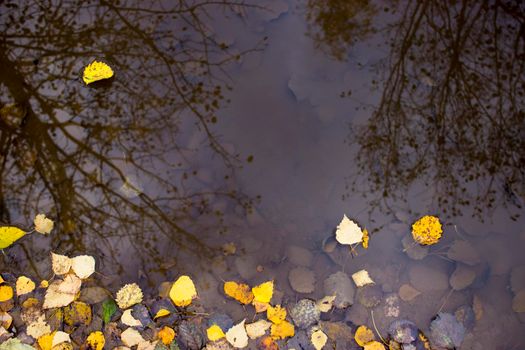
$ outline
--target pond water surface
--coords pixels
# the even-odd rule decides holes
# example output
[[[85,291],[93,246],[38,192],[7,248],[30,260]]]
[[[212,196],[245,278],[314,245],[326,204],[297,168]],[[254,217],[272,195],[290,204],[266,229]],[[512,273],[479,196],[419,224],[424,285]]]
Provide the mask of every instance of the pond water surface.
[[[195,280],[206,309],[224,311],[241,320],[244,309],[226,302],[221,292],[222,281],[234,279],[254,284],[273,278],[284,302],[324,296],[323,281],[335,271],[351,274],[364,268],[381,288],[382,302],[373,309],[377,326],[384,335],[391,320],[407,317],[424,330],[439,310],[453,313],[461,306],[473,307],[478,314],[460,349],[519,349],[525,346],[525,307],[516,296],[525,293],[525,236],[523,203],[525,199],[525,34],[525,8],[520,1],[326,1],[262,0],[228,5],[202,2],[72,2],[0,1],[0,148],[0,215],[3,222],[29,228],[35,213],[43,212],[55,220],[55,229],[49,237],[30,236],[6,250],[1,269],[42,278],[50,278],[49,252],[95,255],[101,285],[113,291],[134,280],[153,295],[161,283],[189,273]],[[369,249],[329,247],[334,231],[345,214],[371,232]],[[440,217],[444,232],[439,243],[425,250],[403,240],[411,232],[411,224],[425,214]],[[111,81],[85,86],[81,78],[83,68],[95,58],[108,63],[116,72]],[[329,317],[358,324],[371,324],[371,313],[356,300],[352,307]],[[290,271],[300,265],[314,275],[313,292],[301,293],[290,285]],[[397,298],[398,315],[388,312],[388,297]]]

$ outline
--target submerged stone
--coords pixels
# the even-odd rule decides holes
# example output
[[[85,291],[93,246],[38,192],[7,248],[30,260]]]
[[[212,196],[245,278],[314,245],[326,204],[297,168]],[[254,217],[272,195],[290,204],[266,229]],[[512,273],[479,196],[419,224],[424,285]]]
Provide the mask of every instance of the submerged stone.
[[[327,278],[324,282],[324,291],[325,295],[336,295],[333,305],[337,308],[344,308],[349,306],[353,304],[354,300],[355,290],[353,284],[351,280],[345,272],[338,271]]]
[[[412,322],[408,320],[402,320],[396,320],[391,323],[389,327],[388,331],[393,340],[399,343],[404,344],[409,344],[415,341],[418,337],[418,333],[419,331],[417,326]]]
[[[307,294],[313,292],[315,288],[315,276],[314,272],[309,269],[302,267],[298,267],[290,270],[288,277],[290,284],[293,290],[299,293],[303,293]]]
[[[374,285],[368,285],[358,288],[357,293],[357,299],[359,303],[368,308],[372,308],[378,305],[381,301],[383,297],[383,292],[381,287],[377,285],[373,284]]]
[[[290,311],[290,315],[294,322],[294,323],[298,328],[305,329],[312,325],[316,324],[320,319],[320,312],[316,305],[315,301],[308,299],[303,299],[291,307]]]
[[[430,330],[429,339],[433,347],[449,349],[459,348],[464,338],[465,332],[465,327],[458,321],[454,315],[447,313],[439,313],[430,325]]]

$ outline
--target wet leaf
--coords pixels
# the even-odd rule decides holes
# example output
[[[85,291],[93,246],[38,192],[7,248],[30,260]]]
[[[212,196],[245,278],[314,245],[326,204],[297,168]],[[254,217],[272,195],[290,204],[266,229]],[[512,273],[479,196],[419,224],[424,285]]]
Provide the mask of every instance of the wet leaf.
[[[131,284],[127,284],[120,289],[117,293],[116,298],[116,302],[121,309],[126,309],[138,303],[142,302],[143,296],[142,290],[140,288],[135,282]]]
[[[131,347],[139,344],[145,341],[141,335],[138,331],[132,328],[127,328],[126,330],[121,333],[121,339],[124,344],[129,347]]]
[[[385,348],[383,344],[377,341],[372,341],[364,345],[364,350],[385,350]]]
[[[58,254],[52,253],[51,252],[52,268],[54,274],[59,275],[63,275],[68,273],[71,268],[72,263],[70,258],[66,256]]]
[[[255,339],[260,337],[264,335],[269,328],[271,327],[272,323],[267,321],[263,319],[261,319],[253,323],[249,324],[245,326],[247,334],[250,339]]]
[[[190,277],[183,275],[176,280],[172,286],[169,293],[170,298],[176,306],[183,307],[190,305],[193,299],[197,297],[197,292],[194,284]]]
[[[428,215],[424,216],[415,222],[412,226],[412,235],[414,240],[418,243],[422,245],[431,245],[437,243],[441,237],[442,233],[442,227],[438,217]]]
[[[117,306],[116,302],[112,299],[108,298],[102,305],[103,320],[106,325],[110,322],[111,318],[117,310]]]
[[[64,321],[67,325],[72,326],[77,326],[84,325],[88,326],[91,322],[92,318],[92,314],[91,307],[85,303],[76,301],[64,308]]]
[[[105,340],[104,334],[100,331],[96,331],[91,333],[90,333],[86,340],[86,342],[91,349],[94,350],[104,350]]]
[[[170,315],[172,313],[169,310],[165,309],[159,309],[155,315],[154,316],[154,320],[156,320],[158,318]]]
[[[158,332],[158,336],[163,344],[168,345],[172,343],[176,335],[174,329],[170,327],[166,326],[165,326]]]
[[[178,338],[180,341],[182,346],[189,350],[198,350],[202,348],[204,344],[203,336],[200,330],[200,326],[198,326],[193,322],[187,321],[183,321],[179,324],[178,333]]]
[[[4,249],[10,246],[19,239],[26,235],[26,232],[16,227],[12,226],[2,226],[4,227],[0,227],[0,249]]]
[[[58,307],[66,306],[75,300],[77,294],[80,290],[81,284],[81,280],[76,276],[72,274],[67,274],[63,280],[57,280],[52,283],[47,289],[44,301],[43,308],[46,309]]]
[[[1,285],[0,288],[0,302],[4,302],[12,299],[14,294],[13,292],[13,288],[11,286],[7,285]]]
[[[254,305],[255,311],[256,313],[265,312],[268,308],[270,305],[269,303],[261,302],[255,300],[253,301],[252,302],[253,307]]]
[[[368,271],[367,271],[363,269],[355,273],[351,276],[353,280],[357,287],[362,287],[370,284],[374,284],[375,283],[370,277]]]
[[[34,223],[35,231],[42,234],[48,234],[52,231],[54,224],[54,222],[48,218],[43,214],[37,214],[34,220]]]
[[[39,337],[37,342],[41,350],[51,350],[52,348],[52,346],[53,338],[56,332],[51,332],[53,333],[46,334]]]
[[[340,244],[349,245],[358,243],[362,241],[363,237],[363,232],[359,225],[353,221],[349,219],[345,214],[342,220],[337,227],[336,232],[336,239]]]
[[[95,259],[91,256],[85,255],[81,255],[71,259],[71,267],[74,273],[81,279],[85,279],[95,272]]]
[[[367,327],[363,325],[362,325],[357,328],[355,333],[354,338],[357,344],[362,347],[366,344],[374,340],[375,338],[373,331]]]
[[[11,326],[13,319],[11,315],[6,312],[0,312],[0,327],[2,327],[5,329],[9,329],[10,325]]]
[[[264,350],[279,350],[278,344],[270,337],[268,336],[263,338],[262,338],[260,342],[260,348]]]
[[[363,232],[362,245],[364,249],[368,249],[370,236],[368,231],[367,229],[363,229]]]
[[[35,283],[29,278],[25,276],[19,276],[16,282],[16,292],[17,296],[27,294],[33,291],[36,287]]]
[[[58,332],[54,332],[54,334],[52,344],[52,348],[53,348],[59,344],[67,342],[68,343],[72,342],[71,341],[69,334],[66,333],[62,331],[56,331]]]
[[[279,305],[273,307],[270,305],[267,310],[267,316],[268,320],[269,320],[275,324],[278,324],[284,321],[286,317],[287,313],[285,308],[283,308]]]
[[[41,314],[37,317],[27,326],[26,333],[35,339],[39,338],[43,335],[47,334],[51,332],[51,330],[50,326],[46,323],[44,314]]]
[[[215,341],[225,337],[225,335],[221,328],[218,325],[214,324],[207,329],[207,336],[210,341]]]
[[[267,281],[257,286],[252,288],[252,291],[254,296],[254,300],[258,302],[264,303],[268,303],[270,302],[273,295],[274,283],[273,281]]]
[[[334,300],[335,300],[336,296],[334,295],[332,296],[326,296],[316,302],[316,306],[319,310],[321,312],[328,312],[332,309]]]
[[[245,325],[245,320],[244,320],[230,328],[226,333],[225,336],[228,342],[233,346],[237,348],[245,348],[248,344],[248,337],[245,328],[244,323]]]
[[[284,321],[279,324],[272,324],[270,332],[270,335],[275,339],[284,339],[288,337],[293,337],[295,333],[295,331],[294,326],[290,323],[286,321]]]
[[[85,68],[83,72],[83,80],[86,85],[98,81],[111,78],[114,74],[110,66],[103,62],[95,60],[87,66]]]
[[[126,325],[132,327],[137,326],[141,327],[142,325],[142,323],[137,319],[133,317],[131,313],[132,311],[132,309],[128,309],[124,311],[121,317],[121,322]]]
[[[321,330],[317,328],[312,334],[310,339],[312,343],[316,350],[320,350],[324,347],[326,343],[328,338],[326,334]]]
[[[12,338],[0,344],[0,350],[33,350],[35,349],[31,346],[27,344],[21,343],[20,339]]]
[[[224,285],[224,290],[225,294],[238,301],[242,304],[250,304],[254,298],[254,294],[252,293],[251,289],[247,284],[237,283],[233,281],[227,281]]]

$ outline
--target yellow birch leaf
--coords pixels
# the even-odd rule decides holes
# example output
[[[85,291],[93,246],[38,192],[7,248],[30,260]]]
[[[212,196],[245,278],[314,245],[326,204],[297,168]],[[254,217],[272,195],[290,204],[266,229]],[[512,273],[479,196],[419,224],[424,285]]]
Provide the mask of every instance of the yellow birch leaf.
[[[258,302],[264,303],[268,303],[270,302],[273,295],[274,283],[273,281],[267,281],[257,286],[252,288],[252,291],[254,296],[254,300]]]
[[[2,226],[4,227],[0,227],[0,249],[4,249],[10,246],[16,241],[23,237],[26,233],[26,232],[16,227],[12,226]]]
[[[208,328],[207,331],[207,336],[210,341],[215,341],[225,337],[225,334],[219,326],[215,324],[214,324]]]
[[[0,284],[5,282],[5,281],[1,275],[0,276]]]
[[[41,350],[51,350],[52,348],[52,344],[54,336],[56,332],[57,331],[40,336],[37,341],[39,346]]]
[[[16,282],[16,292],[17,296],[20,296],[31,292],[34,290],[36,286],[34,282],[29,278],[25,276],[19,276]]]
[[[98,81],[111,78],[114,74],[114,73],[110,66],[103,62],[97,61],[96,60],[86,66],[83,72],[83,80],[86,85]]]
[[[366,344],[374,340],[375,338],[373,331],[367,327],[363,325],[362,325],[357,328],[357,329],[355,333],[354,338],[357,344],[362,347]]]
[[[154,319],[155,321],[158,318],[170,315],[172,313],[169,310],[165,309],[161,309],[155,314]]]
[[[242,304],[250,304],[254,298],[254,296],[249,286],[245,284],[239,283],[239,284],[233,281],[227,281],[224,285],[224,290],[225,294],[238,301]]]
[[[239,323],[233,326],[227,331],[225,335],[226,339],[233,347],[238,348],[245,348],[248,344],[248,338],[244,324],[245,324],[245,319]]]
[[[350,245],[361,242],[363,237],[363,232],[359,225],[353,221],[349,219],[345,214],[342,220],[337,227],[336,232],[336,240],[341,244]]]
[[[312,334],[310,339],[316,350],[320,350],[324,347],[326,343],[328,338],[326,334],[321,330],[317,328]]]
[[[380,342],[376,341],[372,341],[364,345],[364,350],[385,350],[385,349],[384,345]]]
[[[172,286],[169,293],[170,298],[176,306],[183,307],[190,305],[193,299],[197,297],[197,292],[193,282],[190,277],[183,275],[177,279]]]
[[[362,245],[364,249],[368,249],[369,243],[369,237],[370,239],[369,233],[367,229],[364,229],[363,232]]]
[[[279,305],[273,307],[270,305],[267,310],[267,319],[274,323],[274,324],[278,324],[284,321],[286,317],[287,313],[285,308],[283,308]]]
[[[104,334],[100,331],[95,331],[90,333],[86,340],[87,343],[91,349],[96,350],[104,350],[105,340]]]
[[[319,311],[324,312],[328,312],[332,309],[333,303],[336,297],[336,295],[331,295],[333,296],[326,296],[316,302],[316,306]]]
[[[170,327],[166,326],[164,326],[160,331],[159,329],[158,335],[163,344],[167,345],[171,344],[176,335],[174,329]]]
[[[270,334],[273,339],[284,339],[288,337],[293,337],[295,333],[294,326],[290,323],[286,321],[284,321],[278,324],[273,324],[271,327]]]
[[[13,289],[11,286],[7,285],[1,285],[0,288],[0,302],[4,302],[12,299],[13,297]]]
[[[442,233],[442,227],[438,217],[426,215],[421,218],[415,222],[412,226],[412,235],[414,240],[418,243],[422,245],[431,245],[437,243],[441,237]]]
[[[34,220],[34,223],[35,231],[42,234],[48,234],[52,231],[54,224],[55,223],[44,215],[46,214],[37,214]]]

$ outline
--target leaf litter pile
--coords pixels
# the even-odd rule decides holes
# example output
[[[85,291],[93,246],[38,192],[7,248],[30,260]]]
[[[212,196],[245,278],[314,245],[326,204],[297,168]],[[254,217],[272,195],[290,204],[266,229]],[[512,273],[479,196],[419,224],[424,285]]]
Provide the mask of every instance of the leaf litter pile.
[[[146,299],[138,283],[126,284],[113,293],[96,285],[96,262],[94,257],[86,255],[71,257],[51,252],[50,257],[53,276],[51,280],[34,281],[28,276],[16,276],[6,273],[0,274],[0,350],[117,349],[207,349],[211,350],[243,348],[274,349],[326,349],[341,348],[337,343],[337,338],[346,337],[353,347],[367,350],[396,349],[432,349],[427,337],[409,320],[396,319],[390,326],[388,334],[382,337],[374,326],[374,331],[366,325],[353,325],[353,329],[347,323],[322,321],[321,315],[349,307],[344,298],[347,289],[341,286],[349,277],[341,271],[326,279],[333,281],[324,288],[334,292],[318,300],[302,299],[287,305],[272,302],[276,286],[273,280],[251,286],[241,281],[223,281],[222,290],[227,301],[242,304],[247,317],[236,321],[224,314],[206,314],[202,305],[194,302],[199,296],[191,276],[181,275],[156,297]],[[439,349],[452,349],[459,346],[463,338],[464,330],[453,314],[439,313],[429,327]],[[335,231],[335,240],[343,246],[349,246],[349,253],[354,255],[359,244],[366,249],[370,239],[367,229],[362,229],[345,215]],[[443,232],[438,217],[424,216],[412,225],[413,244],[430,245],[438,242]],[[53,221],[40,214],[34,219],[34,230],[28,233],[14,226],[0,227],[0,243],[4,250],[29,233],[35,231],[45,235],[53,230]],[[376,286],[367,270],[361,270],[350,275],[358,291]]]

